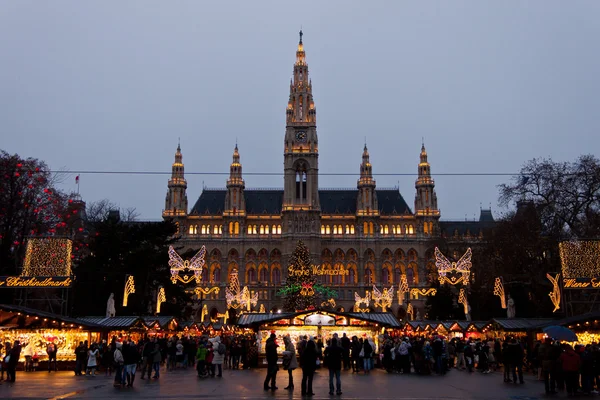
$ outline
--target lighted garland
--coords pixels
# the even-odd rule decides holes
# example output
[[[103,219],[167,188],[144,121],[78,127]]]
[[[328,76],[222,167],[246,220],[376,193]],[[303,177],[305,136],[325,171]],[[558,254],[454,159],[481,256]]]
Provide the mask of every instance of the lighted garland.
[[[413,299],[418,299],[420,295],[421,296],[426,297],[430,296],[434,296],[438,293],[436,288],[412,288],[410,291],[410,298]]]
[[[134,276],[132,275],[127,275],[127,277],[124,290],[123,307],[127,307],[129,295],[135,293],[135,285]]]
[[[311,288],[314,293],[316,293],[325,298],[337,298],[338,294],[336,291],[324,286],[319,284],[311,286],[307,285],[293,284],[292,285],[284,287],[278,290],[278,294],[282,296],[286,296],[296,294],[300,294],[305,296],[309,295]],[[305,294],[302,294],[303,289]]]
[[[553,290],[549,293],[549,297],[551,298],[552,303],[554,306],[553,313],[560,309],[560,303],[561,299],[560,288],[559,283],[560,273],[556,274],[555,278],[551,275],[547,273],[546,276],[549,279],[553,286]]]
[[[570,241],[559,243],[559,247],[562,269],[562,274],[564,278],[592,278],[600,276],[600,241]]]
[[[72,242],[70,239],[58,238],[32,238],[28,240],[27,245],[22,276],[31,277],[46,277],[71,276],[71,262]]]
[[[494,295],[499,297],[501,302],[501,306],[502,310],[507,308],[504,288],[501,277],[496,277],[495,280],[494,288],[493,293]]]

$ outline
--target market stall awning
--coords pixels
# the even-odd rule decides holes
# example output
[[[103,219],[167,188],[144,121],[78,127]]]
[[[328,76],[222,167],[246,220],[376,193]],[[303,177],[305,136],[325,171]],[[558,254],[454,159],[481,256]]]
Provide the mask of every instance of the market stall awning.
[[[575,329],[588,328],[586,327],[592,324],[598,324],[598,321],[600,321],[600,311],[595,311],[597,312],[593,312],[570,317],[564,318],[560,320],[548,320],[539,327],[541,328],[552,325],[556,325],[569,327]]]
[[[0,307],[0,328],[6,329],[15,328],[25,329],[34,328],[75,328],[89,330],[95,330],[101,327],[93,322],[75,318],[61,316],[50,312],[38,310],[26,307],[14,305],[8,305],[2,304]]]
[[[401,324],[392,313],[377,312],[369,313],[362,313],[330,311],[325,311],[313,310],[291,313],[249,313],[241,315],[238,319],[238,325],[242,327],[257,326],[269,323],[274,323],[281,320],[293,319],[297,317],[301,317],[305,315],[314,314],[325,314],[337,317],[377,324],[383,327],[400,328]]]
[[[166,329],[175,330],[178,326],[176,318],[171,316],[147,316],[142,318],[145,325],[150,328],[157,326],[162,329]]]
[[[540,329],[545,326],[555,324],[555,321],[551,319],[521,318],[494,318],[489,324],[495,328],[499,328],[504,331],[524,331]]]
[[[89,316],[79,318],[80,320],[97,325],[105,330],[123,330],[130,329],[135,327],[146,328],[146,325],[142,317],[136,316],[119,316],[111,317]]]

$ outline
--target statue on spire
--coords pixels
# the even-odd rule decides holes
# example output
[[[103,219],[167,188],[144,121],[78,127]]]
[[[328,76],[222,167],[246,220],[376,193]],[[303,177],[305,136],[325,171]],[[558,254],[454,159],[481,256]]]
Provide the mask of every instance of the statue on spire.
[[[299,44],[302,44],[302,39],[303,33],[301,29],[299,32]]]

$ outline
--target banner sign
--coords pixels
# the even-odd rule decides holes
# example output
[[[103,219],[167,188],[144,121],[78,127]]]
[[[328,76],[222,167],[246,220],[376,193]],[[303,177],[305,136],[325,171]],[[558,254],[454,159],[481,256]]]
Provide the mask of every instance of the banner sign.
[[[563,289],[600,289],[600,278],[563,278]]]
[[[44,277],[37,277],[15,276],[0,276],[0,288],[68,288],[72,286],[73,280],[71,276]]]
[[[288,274],[294,276],[300,276],[304,275],[307,276],[311,274],[316,275],[334,276],[341,275],[349,275],[349,270],[342,265],[329,266],[317,265],[313,265],[308,268],[299,268],[292,266],[288,266]]]

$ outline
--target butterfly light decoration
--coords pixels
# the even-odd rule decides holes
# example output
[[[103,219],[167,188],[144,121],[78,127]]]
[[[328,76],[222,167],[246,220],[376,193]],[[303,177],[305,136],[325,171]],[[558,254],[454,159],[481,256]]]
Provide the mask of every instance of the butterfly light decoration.
[[[439,277],[438,277],[440,284],[449,283],[452,285],[456,285],[462,282],[465,286],[469,284],[472,253],[471,248],[468,248],[464,255],[456,262],[451,262],[442,254],[440,250],[436,247],[434,252],[436,260],[436,266],[438,270]],[[458,277],[454,275],[449,278],[446,274],[455,272],[461,275]]]
[[[185,284],[195,280],[197,284],[200,284],[202,280],[202,273],[205,262],[204,257],[205,259],[206,250],[204,245],[190,260],[183,260],[173,247],[169,246],[168,255],[169,253],[169,263],[172,283],[175,284],[178,280]],[[180,275],[183,270],[184,274]]]
[[[394,293],[394,289],[392,285],[389,289],[382,288],[384,289],[380,292],[374,284],[373,289],[372,296],[374,303],[375,307],[381,307],[383,312],[386,312],[388,307],[390,307],[392,304]]]
[[[371,296],[370,292],[367,291],[366,296],[364,297],[360,297],[356,291],[355,294],[355,300],[354,311],[357,312],[369,312],[369,305],[371,300]],[[364,304],[366,308],[361,308],[362,303],[363,304]]]

